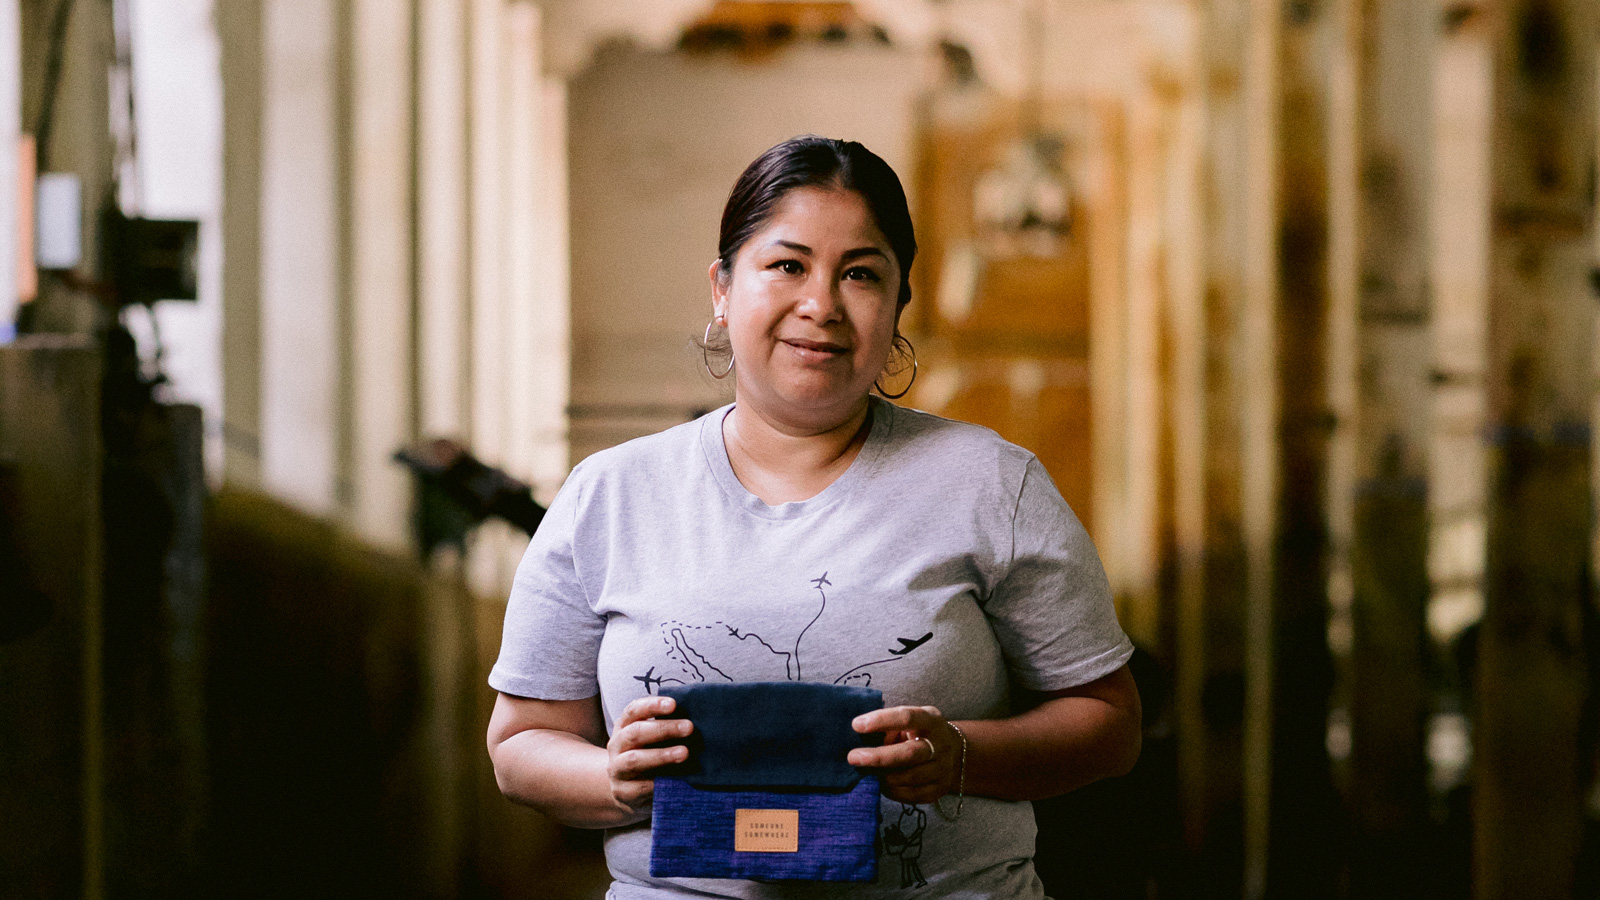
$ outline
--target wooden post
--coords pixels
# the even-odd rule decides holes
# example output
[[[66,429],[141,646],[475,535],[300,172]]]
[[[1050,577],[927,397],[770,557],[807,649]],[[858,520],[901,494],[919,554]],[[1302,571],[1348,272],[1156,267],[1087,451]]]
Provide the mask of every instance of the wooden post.
[[[1578,720],[1587,688],[1583,627],[1592,510],[1589,450],[1595,301],[1590,286],[1596,115],[1595,40],[1599,12],[1591,0],[1506,0],[1491,7],[1495,47],[1493,185],[1487,398],[1490,440],[1486,606],[1477,644],[1477,719],[1475,733],[1474,860],[1475,892],[1480,899],[1569,897],[1582,828]]]
[[[1244,315],[1246,183],[1249,159],[1244,141],[1247,110],[1243,89],[1248,8],[1242,0],[1209,0],[1204,17],[1205,188],[1204,405],[1204,492],[1201,502],[1205,524],[1202,596],[1203,622],[1180,624],[1180,659],[1198,657],[1196,666],[1180,664],[1176,688],[1179,719],[1179,764],[1184,803],[1185,842],[1196,858],[1196,881],[1215,888],[1217,896],[1241,896],[1243,881],[1243,747],[1246,572],[1241,510],[1244,469],[1241,428],[1245,375],[1240,347]]]
[[[1423,658],[1428,591],[1426,485],[1431,334],[1426,280],[1429,132],[1415,123],[1428,121],[1433,15],[1430,6],[1393,0],[1346,0],[1338,5],[1340,25],[1330,97],[1330,247],[1329,401],[1338,420],[1329,459],[1329,517],[1333,539],[1329,642],[1342,676],[1335,688],[1337,717],[1350,739],[1333,741],[1349,754],[1344,783],[1350,827],[1350,896],[1414,897],[1426,889],[1421,842],[1426,823],[1424,729],[1429,703]]]
[[[1266,895],[1274,754],[1274,660],[1273,583],[1276,507],[1282,468],[1277,449],[1280,398],[1277,372],[1279,260],[1277,237],[1281,174],[1279,170],[1281,4],[1272,0],[1249,0],[1243,28],[1243,112],[1241,126],[1244,161],[1241,267],[1243,274],[1238,332],[1241,355],[1238,372],[1240,489],[1239,516],[1245,594],[1242,702],[1242,881],[1246,900],[1256,900]]]
[[[1274,219],[1276,340],[1275,374],[1279,391],[1275,430],[1278,479],[1272,501],[1271,623],[1272,709],[1268,892],[1301,898],[1331,896],[1335,889],[1334,827],[1338,815],[1325,746],[1332,673],[1327,644],[1327,554],[1326,503],[1327,443],[1330,421],[1326,404],[1328,281],[1328,163],[1327,106],[1329,5],[1291,0],[1273,7],[1281,19],[1277,152],[1278,195]]]

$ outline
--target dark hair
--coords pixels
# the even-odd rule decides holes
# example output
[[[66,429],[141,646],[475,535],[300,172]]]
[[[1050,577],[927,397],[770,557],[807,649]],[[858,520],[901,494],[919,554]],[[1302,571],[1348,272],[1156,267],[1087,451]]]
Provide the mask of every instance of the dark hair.
[[[802,187],[830,187],[854,191],[864,199],[878,227],[888,241],[902,274],[898,302],[902,305],[910,301],[910,271],[917,249],[907,200],[899,178],[885,161],[857,142],[831,139],[809,134],[791,138],[767,150],[744,170],[730,193],[722,218],[718,252],[720,273],[724,277],[730,275],[736,255],[745,242],[766,224],[778,202],[790,191]]]

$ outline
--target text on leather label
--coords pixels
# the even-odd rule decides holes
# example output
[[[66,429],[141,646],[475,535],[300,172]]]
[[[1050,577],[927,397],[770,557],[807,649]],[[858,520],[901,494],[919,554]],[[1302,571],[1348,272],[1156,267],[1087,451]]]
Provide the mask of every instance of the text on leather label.
[[[736,809],[736,815],[734,848],[736,852],[798,852],[798,810],[773,809]]]

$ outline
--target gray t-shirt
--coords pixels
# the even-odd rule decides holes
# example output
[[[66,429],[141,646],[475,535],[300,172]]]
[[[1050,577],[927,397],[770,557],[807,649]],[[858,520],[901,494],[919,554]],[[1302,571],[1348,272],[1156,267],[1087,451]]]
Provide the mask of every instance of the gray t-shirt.
[[[576,466],[528,547],[510,595],[501,654],[488,680],[496,690],[522,697],[563,700],[600,696],[608,731],[624,705],[666,683],[791,680],[869,686],[883,691],[886,705],[933,705],[954,720],[1002,717],[1009,713],[1009,684],[1045,692],[1084,684],[1118,669],[1132,654],[1131,644],[1118,625],[1102,567],[1088,536],[1034,456],[985,429],[874,400],[870,433],[855,462],[832,485],[808,500],[770,507],[743,488],[731,469],[720,430],[731,405],[684,425],[598,453]],[[1042,897],[1031,863],[1035,833],[1031,804],[967,796],[960,820],[949,822],[933,808],[883,799],[878,880],[873,885],[822,884],[649,878],[649,822],[607,832],[605,846],[616,900],[692,895],[714,897]]]

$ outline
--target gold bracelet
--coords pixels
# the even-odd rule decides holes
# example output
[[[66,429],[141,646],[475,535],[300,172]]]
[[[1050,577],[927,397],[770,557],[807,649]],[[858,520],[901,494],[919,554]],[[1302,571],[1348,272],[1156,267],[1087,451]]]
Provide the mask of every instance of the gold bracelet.
[[[958,775],[957,808],[953,816],[946,814],[939,802],[942,798],[936,798],[933,802],[934,807],[941,817],[950,822],[956,821],[962,814],[964,803],[964,791],[965,769],[967,753],[967,740],[962,730],[952,722],[946,721],[947,725],[956,732],[961,742],[961,750],[958,768]]]

